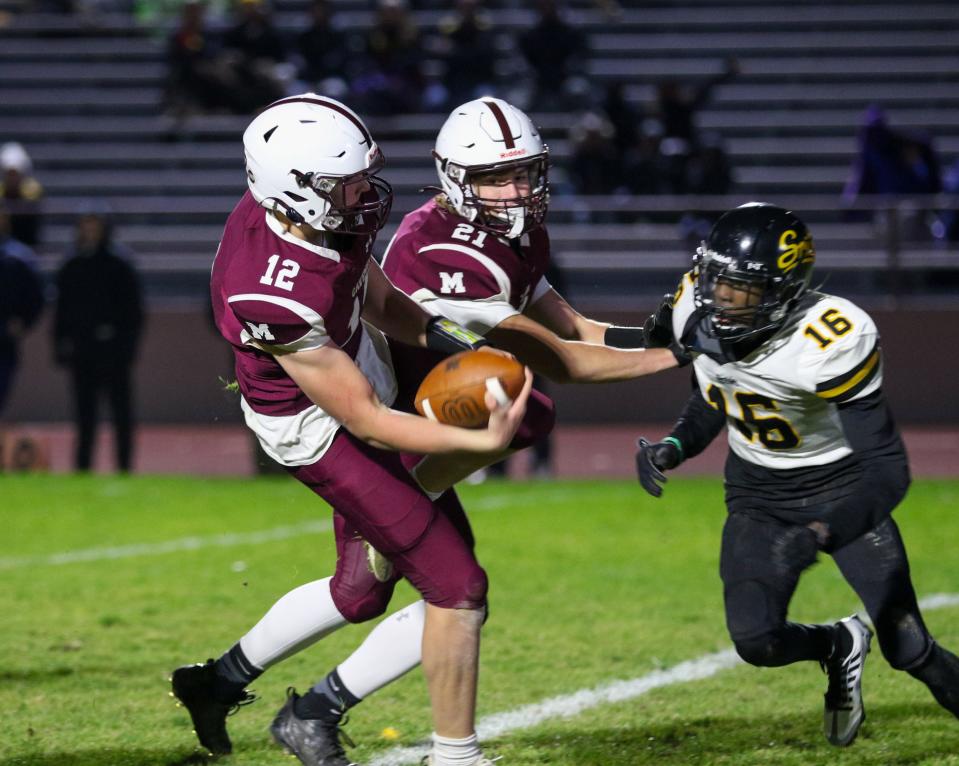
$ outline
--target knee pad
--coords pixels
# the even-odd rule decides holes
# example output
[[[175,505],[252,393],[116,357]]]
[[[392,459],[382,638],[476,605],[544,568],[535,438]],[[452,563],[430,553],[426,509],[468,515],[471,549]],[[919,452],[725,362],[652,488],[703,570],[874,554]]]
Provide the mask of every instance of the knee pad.
[[[441,578],[432,578],[428,586],[420,589],[425,601],[430,605],[446,609],[485,610],[488,587],[488,579],[484,569],[474,561],[471,566],[462,566],[455,574],[451,572]]]
[[[385,612],[392,597],[396,581],[380,582],[371,577],[363,583],[350,582],[344,578],[339,578],[335,576],[331,584],[331,593],[334,604],[346,620],[351,623],[360,623],[380,616]]]
[[[756,636],[734,640],[734,646],[737,653],[744,661],[753,666],[768,667],[777,666],[781,664],[779,660],[781,644],[778,635],[773,631]]]
[[[477,562],[475,565],[462,572],[460,577],[449,581],[444,588],[444,595],[441,603],[430,600],[434,605],[448,608],[485,610],[488,590],[488,579],[485,571]]]
[[[891,667],[897,670],[910,670],[920,665],[925,661],[935,644],[918,614],[907,612],[901,614],[879,617],[876,626],[877,635],[883,655]]]
[[[533,390],[528,400],[526,413],[510,445],[510,449],[523,449],[544,438],[550,434],[555,424],[555,406],[552,400],[540,392]]]
[[[379,579],[370,563],[367,553],[367,546],[361,538],[356,537],[341,545],[335,572],[330,585],[331,594],[334,604],[346,620],[352,623],[359,623],[379,616],[385,612],[391,599],[399,575],[393,573],[386,579]]]
[[[726,586],[725,593],[726,623],[729,634],[739,650],[740,641],[751,642],[753,637],[771,634],[779,625],[779,621],[770,608],[770,600],[763,583],[753,580],[747,580]],[[741,654],[746,662],[752,662]]]

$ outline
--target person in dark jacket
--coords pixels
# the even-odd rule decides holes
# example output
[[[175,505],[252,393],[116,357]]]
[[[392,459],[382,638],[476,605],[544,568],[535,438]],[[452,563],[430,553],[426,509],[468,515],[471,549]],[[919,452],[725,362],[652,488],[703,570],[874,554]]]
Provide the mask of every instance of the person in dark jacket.
[[[57,363],[68,368],[72,376],[77,432],[75,466],[78,471],[90,470],[97,422],[98,400],[102,392],[106,394],[113,412],[117,468],[125,473],[131,469],[133,430],[131,372],[143,323],[141,292],[138,277],[124,250],[113,243],[110,226],[103,214],[82,214],[77,222],[75,246],[57,276],[57,299],[54,326],[54,346]]]
[[[1,414],[11,389],[18,362],[18,347],[23,336],[38,319],[43,307],[42,283],[33,263],[35,257],[31,249],[10,235],[11,228],[10,215],[0,203],[0,412]]]

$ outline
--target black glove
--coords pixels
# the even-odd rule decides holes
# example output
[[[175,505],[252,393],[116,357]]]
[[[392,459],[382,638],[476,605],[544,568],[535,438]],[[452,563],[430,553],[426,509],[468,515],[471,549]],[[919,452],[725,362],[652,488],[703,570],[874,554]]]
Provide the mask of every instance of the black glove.
[[[646,348],[668,348],[676,358],[679,366],[682,367],[692,362],[692,356],[674,339],[672,326],[673,298],[672,294],[666,294],[653,314],[648,317],[643,326]]]
[[[672,294],[666,294],[653,314],[648,317],[644,323],[643,328],[645,339],[646,348],[668,348],[673,341],[672,321],[673,305]]]
[[[639,481],[644,489],[652,496],[659,498],[662,494],[662,485],[666,483],[667,479],[663,471],[675,468],[682,462],[682,455],[680,449],[673,440],[651,443],[641,437],[638,441],[638,450],[636,454],[636,464]]]

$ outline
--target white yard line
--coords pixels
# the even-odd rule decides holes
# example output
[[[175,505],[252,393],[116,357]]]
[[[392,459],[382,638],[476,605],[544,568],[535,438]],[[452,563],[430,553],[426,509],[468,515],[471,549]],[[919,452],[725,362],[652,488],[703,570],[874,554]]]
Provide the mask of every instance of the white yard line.
[[[48,566],[159,555],[168,553],[199,550],[207,548],[262,544],[305,535],[328,533],[332,530],[332,522],[328,520],[314,520],[295,525],[288,525],[246,533],[227,533],[202,537],[196,536],[154,543],[139,543],[121,546],[100,547],[29,556],[0,557],[0,571],[29,567]],[[523,506],[532,503],[540,504],[545,501],[562,500],[566,494],[557,492],[547,496],[513,497],[508,493],[480,498],[468,504],[467,512],[495,511],[511,506]]]
[[[27,567],[48,566],[159,555],[173,552],[192,551],[217,547],[230,547],[240,545],[256,545],[300,536],[325,533],[332,530],[332,522],[328,520],[316,520],[294,525],[281,526],[270,529],[244,533],[227,533],[203,537],[195,536],[154,543],[144,543],[121,546],[90,548],[44,555],[13,557],[0,557],[0,571]]]
[[[653,672],[634,679],[612,682],[590,689],[584,689],[485,717],[478,722],[477,735],[483,740],[530,728],[550,719],[569,718],[600,705],[629,700],[661,687],[708,678],[723,670],[744,664],[732,648],[683,662],[667,670]],[[427,743],[415,746],[393,748],[370,761],[370,766],[404,766],[417,763],[429,750]],[[959,605],[959,594],[935,594],[920,600],[920,607],[925,611]]]

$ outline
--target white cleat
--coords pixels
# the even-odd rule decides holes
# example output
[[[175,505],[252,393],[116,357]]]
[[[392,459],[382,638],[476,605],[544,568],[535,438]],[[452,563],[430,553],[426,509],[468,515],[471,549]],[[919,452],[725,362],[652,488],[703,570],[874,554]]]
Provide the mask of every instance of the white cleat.
[[[833,746],[847,747],[854,741],[865,718],[861,689],[861,683],[866,657],[870,650],[872,632],[855,614],[840,621],[836,626],[848,631],[852,638],[852,649],[843,656],[837,656],[822,663],[824,670],[828,673],[829,683],[825,696],[823,726],[825,736]]]

